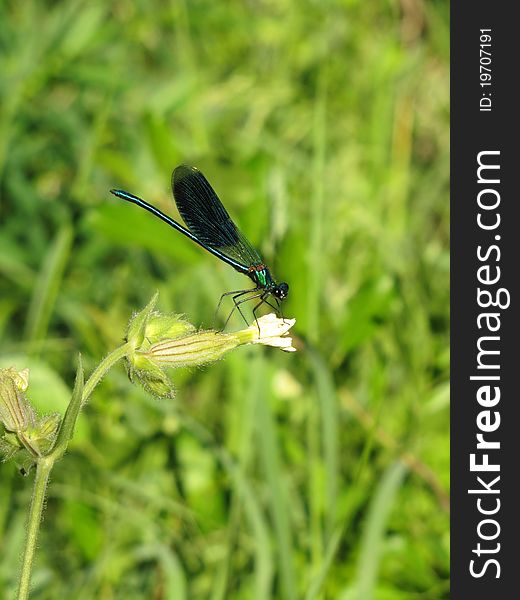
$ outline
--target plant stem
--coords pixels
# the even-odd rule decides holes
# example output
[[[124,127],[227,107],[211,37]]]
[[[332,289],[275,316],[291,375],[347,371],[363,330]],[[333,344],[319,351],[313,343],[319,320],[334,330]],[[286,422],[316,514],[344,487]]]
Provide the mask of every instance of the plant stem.
[[[25,546],[19,583],[17,600],[27,600],[29,593],[30,580],[37,539],[41,522],[47,485],[50,473],[56,461],[62,457],[73,434],[75,422],[79,413],[79,409],[86,404],[93,390],[110,368],[128,353],[130,347],[130,343],[125,343],[105,357],[95,369],[82,389],[81,398],[74,393],[68,410],[64,419],[66,426],[58,435],[55,446],[48,455],[36,458],[36,472],[31,503],[27,525]],[[82,369],[80,365],[81,377],[82,382]]]
[[[81,405],[82,407],[87,402],[89,397],[96,386],[101,380],[109,369],[119,360],[127,354],[130,348],[130,343],[126,343],[113,351],[104,358],[95,369],[85,384],[83,391]]]
[[[26,539],[26,543],[24,552],[18,593],[17,600],[26,600],[29,595],[29,589],[31,572],[38,534],[41,521],[47,483],[49,478],[50,472],[54,464],[54,460],[44,457],[37,459],[37,464],[33,492],[27,526]]]

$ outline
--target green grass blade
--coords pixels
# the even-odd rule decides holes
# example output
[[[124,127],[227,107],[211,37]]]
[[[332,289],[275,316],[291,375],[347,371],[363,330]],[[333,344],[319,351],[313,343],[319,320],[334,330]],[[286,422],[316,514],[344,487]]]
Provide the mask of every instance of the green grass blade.
[[[406,466],[402,463],[394,463],[385,472],[373,498],[370,506],[361,541],[361,549],[357,567],[356,587],[342,596],[342,600],[373,600],[376,585],[387,521],[398,491],[403,481],[406,470]]]
[[[320,406],[321,416],[323,456],[326,480],[325,485],[325,529],[326,543],[329,544],[329,539],[336,524],[337,514],[337,502],[339,482],[339,459],[338,436],[338,411],[334,385],[326,365],[322,358],[313,352],[309,352],[310,360],[314,376]]]
[[[343,527],[338,527],[332,534],[320,569],[314,578],[305,597],[306,600],[315,600],[321,592],[328,573],[336,555],[343,533]]]
[[[185,414],[181,414],[180,418],[187,429],[201,441],[210,445],[212,452],[225,469],[229,475],[235,492],[242,501],[245,513],[251,527],[255,541],[255,565],[254,569],[255,579],[255,599],[260,600],[268,600],[271,596],[271,591],[273,567],[269,537],[269,529],[261,509],[257,496],[248,479],[230,455],[224,448],[217,446],[210,432],[197,422]]]
[[[315,343],[319,336],[320,304],[320,298],[322,291],[322,274],[326,270],[324,266],[324,185],[326,134],[326,93],[324,84],[320,83],[314,110],[313,140],[314,148],[314,153],[312,173],[312,182],[313,188],[310,200],[310,223],[308,257],[308,262],[312,277],[313,284],[308,287],[307,307],[308,311],[308,338]]]
[[[275,534],[277,543],[277,551],[280,568],[280,575],[283,592],[283,597],[292,600],[296,598],[296,588],[292,557],[292,535],[288,507],[288,501],[285,489],[282,482],[287,481],[280,464],[280,454],[276,436],[275,425],[266,394],[259,394],[257,405],[257,433],[260,457],[263,465],[269,490],[269,501],[274,523]],[[258,360],[255,367],[264,373],[263,362]]]
[[[30,342],[41,340],[45,337],[61,283],[63,274],[69,255],[73,238],[72,228],[68,225],[63,225],[50,247],[45,258],[34,288],[29,308],[26,324],[25,337]]]

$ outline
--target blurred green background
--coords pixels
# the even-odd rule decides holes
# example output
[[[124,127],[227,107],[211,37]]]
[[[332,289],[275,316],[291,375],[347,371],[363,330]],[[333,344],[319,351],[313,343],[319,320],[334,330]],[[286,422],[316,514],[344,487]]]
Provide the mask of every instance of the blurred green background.
[[[449,179],[449,6],[448,1],[272,0],[243,2],[55,1],[0,2],[0,366],[31,367],[31,398],[41,411],[65,411],[80,351],[88,374],[108,351],[121,343],[128,318],[159,289],[161,310],[184,312],[195,325],[210,327],[220,293],[248,286],[248,280],[148,214],[109,195],[110,187],[125,188],[177,216],[169,189],[170,173],[179,162],[194,164],[203,171],[247,237],[257,246],[277,278],[291,284],[283,313],[298,320],[293,332],[300,352],[290,355],[269,348],[247,347],[204,369],[174,372],[176,400],[156,400],[128,381],[123,366],[117,364],[97,389],[83,413],[70,451],[54,469],[34,572],[34,598],[115,599],[440,599],[449,597],[448,465]],[[9,598],[15,588],[32,478],[21,478],[12,462],[0,466],[0,598]],[[237,317],[229,329],[244,326]]]

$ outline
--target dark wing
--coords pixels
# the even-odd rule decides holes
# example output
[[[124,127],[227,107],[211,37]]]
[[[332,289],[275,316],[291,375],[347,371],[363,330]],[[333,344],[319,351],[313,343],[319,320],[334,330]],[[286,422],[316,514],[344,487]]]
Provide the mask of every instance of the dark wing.
[[[201,172],[194,167],[186,165],[179,165],[172,174],[172,189],[178,210],[189,229],[203,244],[220,252],[225,256],[239,263],[245,268],[263,263],[257,251],[242,234],[231,219],[214,190]]]

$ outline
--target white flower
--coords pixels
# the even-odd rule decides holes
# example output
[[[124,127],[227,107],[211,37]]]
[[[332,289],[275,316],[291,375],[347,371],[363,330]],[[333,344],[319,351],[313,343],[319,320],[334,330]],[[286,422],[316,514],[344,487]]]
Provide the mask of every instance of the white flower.
[[[297,319],[283,319],[278,317],[273,313],[261,317],[246,330],[254,336],[250,343],[267,345],[278,348],[287,352],[293,352],[297,350],[292,345],[292,338],[286,335],[295,323]]]

